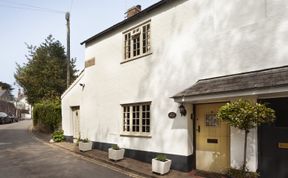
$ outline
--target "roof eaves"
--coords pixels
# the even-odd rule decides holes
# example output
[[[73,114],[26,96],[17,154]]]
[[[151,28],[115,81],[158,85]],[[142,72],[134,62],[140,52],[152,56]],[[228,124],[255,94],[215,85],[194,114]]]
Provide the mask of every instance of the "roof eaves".
[[[283,66],[271,68],[268,68],[260,70],[246,72],[233,74],[229,75],[216,77],[203,79],[198,80],[197,82],[190,87],[175,95],[170,98],[180,98],[186,96],[188,92],[190,97],[191,96],[206,95],[218,93],[227,92],[232,92],[245,90],[258,89],[263,89],[272,87],[274,86],[255,87],[257,86],[251,87],[253,88],[237,89],[235,91],[235,89],[227,91],[219,91],[211,92],[207,93],[207,92],[197,94],[193,94],[189,93],[189,89],[190,90],[198,84],[200,84],[200,85],[204,83],[216,81],[231,78],[245,75],[247,76],[259,73],[275,71],[280,71],[287,70],[288,68],[288,66],[287,65]],[[279,87],[283,87],[288,85],[286,84],[280,84],[276,86]]]
[[[135,15],[120,22],[114,25],[99,33],[91,37],[80,43],[81,45],[89,43],[104,35],[117,29],[128,23],[132,22],[146,15],[153,10],[154,10],[168,2],[172,2],[174,0],[162,0],[154,4],[143,10]]]
[[[284,65],[284,66],[275,67],[271,68],[267,68],[253,71],[244,72],[238,73],[227,75],[220,76],[208,78],[206,78],[198,80],[198,82],[207,81],[220,79],[232,77],[238,76],[251,74],[256,73],[268,71],[281,69],[286,68],[288,68],[288,65]]]

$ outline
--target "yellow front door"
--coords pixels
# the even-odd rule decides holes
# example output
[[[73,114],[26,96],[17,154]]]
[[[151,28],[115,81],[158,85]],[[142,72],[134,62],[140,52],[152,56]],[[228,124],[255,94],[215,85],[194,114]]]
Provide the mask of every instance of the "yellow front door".
[[[217,121],[216,116],[217,110],[226,103],[215,103],[213,104],[202,104],[196,105],[196,168],[200,170],[222,173],[229,168],[230,162],[230,141],[229,143],[230,137],[230,130],[228,125],[224,122]]]

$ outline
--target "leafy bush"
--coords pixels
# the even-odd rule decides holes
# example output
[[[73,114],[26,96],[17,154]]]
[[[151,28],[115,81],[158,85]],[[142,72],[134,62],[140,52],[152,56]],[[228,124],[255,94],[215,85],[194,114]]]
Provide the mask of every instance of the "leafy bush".
[[[226,122],[231,126],[239,129],[245,131],[244,148],[244,159],[242,168],[244,173],[245,173],[246,164],[247,146],[247,137],[250,130],[251,129],[256,127],[265,123],[270,123],[274,122],[275,118],[275,112],[273,109],[269,108],[262,104],[256,103],[251,102],[251,101],[239,99],[230,103],[226,103],[225,105],[220,108],[217,114],[217,118],[222,121]]]
[[[78,140],[84,143],[88,143],[89,141],[89,139],[87,138],[83,139],[80,139]]]
[[[64,134],[63,130],[58,130],[54,132],[53,131],[52,138],[55,142],[59,142],[64,141]]]
[[[52,132],[59,128],[59,127],[61,123],[61,106],[60,101],[59,99],[55,99],[53,100],[46,100],[41,102],[34,105],[33,112],[33,122],[34,126],[39,128],[39,129],[43,131]]]
[[[158,154],[156,157],[156,160],[160,161],[165,162],[167,159],[166,155],[162,154]]]
[[[231,168],[227,171],[227,175],[232,178],[256,178],[260,175],[258,173],[254,172],[248,172],[248,169],[247,168],[243,169],[244,168],[239,169]]]
[[[116,150],[120,150],[119,146],[117,144],[113,144],[112,147],[112,149]]]

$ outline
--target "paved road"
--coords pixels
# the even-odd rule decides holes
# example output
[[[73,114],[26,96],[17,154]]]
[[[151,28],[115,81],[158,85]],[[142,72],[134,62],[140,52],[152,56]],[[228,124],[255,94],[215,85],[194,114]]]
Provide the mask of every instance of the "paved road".
[[[33,122],[29,120],[25,120],[17,123],[8,124],[4,125],[0,125],[0,178],[72,178],[125,178],[129,176],[89,162],[57,148],[53,148],[38,141],[33,138],[31,133],[28,132],[28,128]]]

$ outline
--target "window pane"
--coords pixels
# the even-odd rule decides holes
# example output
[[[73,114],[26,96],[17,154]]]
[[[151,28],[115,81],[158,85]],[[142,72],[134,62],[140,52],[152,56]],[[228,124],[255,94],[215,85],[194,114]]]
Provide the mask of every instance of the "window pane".
[[[150,49],[150,24],[147,25],[143,26],[142,31],[143,31],[142,36],[142,41],[143,39],[142,44],[142,51],[144,55],[147,51],[148,53]]]
[[[146,128],[146,132],[150,132],[150,127],[148,125]]]
[[[124,51],[125,51],[124,56],[125,59],[129,59],[131,56],[131,34],[129,33],[127,34],[125,34]]]
[[[132,57],[136,57],[140,55],[145,54],[149,52],[151,47],[150,43],[151,39],[150,40],[151,33],[150,24],[146,24],[141,27],[140,27],[133,29],[125,34],[124,35],[124,60],[129,59]]]
[[[129,132],[148,133],[149,133],[150,129],[150,105],[146,104],[136,104],[138,105],[123,106],[123,131]],[[132,113],[129,112],[131,111]],[[129,120],[132,119],[131,121]],[[140,126],[141,123],[141,128]]]

